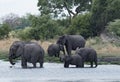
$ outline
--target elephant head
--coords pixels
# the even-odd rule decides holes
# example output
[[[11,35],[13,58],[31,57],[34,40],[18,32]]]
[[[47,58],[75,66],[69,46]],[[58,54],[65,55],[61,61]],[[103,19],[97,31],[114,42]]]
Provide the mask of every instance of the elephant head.
[[[65,45],[66,41],[66,35],[62,35],[64,36],[60,36],[58,40],[57,39],[57,44]]]
[[[84,48],[77,48],[75,52],[75,54],[83,55],[82,54],[83,49],[82,51],[82,49]]]
[[[70,55],[67,55],[65,56],[63,62],[64,60],[64,67],[69,67],[69,65],[73,59]]]
[[[23,51],[24,43],[21,41],[15,41],[11,46],[9,52],[9,61],[12,65],[16,64],[13,62],[13,59],[20,57],[23,53]]]
[[[59,48],[62,52],[63,50],[64,56],[65,54],[65,50],[63,45],[59,44]]]

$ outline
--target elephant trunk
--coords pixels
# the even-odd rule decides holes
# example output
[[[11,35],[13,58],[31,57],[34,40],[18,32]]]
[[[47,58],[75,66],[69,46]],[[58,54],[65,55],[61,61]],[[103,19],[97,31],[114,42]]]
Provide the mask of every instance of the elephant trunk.
[[[10,56],[9,58],[9,62],[13,65],[15,65],[15,63],[14,63],[12,58]]]

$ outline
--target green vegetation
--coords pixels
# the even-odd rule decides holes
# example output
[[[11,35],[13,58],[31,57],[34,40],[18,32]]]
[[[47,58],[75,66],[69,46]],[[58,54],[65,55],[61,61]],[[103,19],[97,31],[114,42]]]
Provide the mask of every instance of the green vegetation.
[[[4,60],[8,60],[8,51],[0,51],[0,60],[3,59]]]
[[[45,0],[38,0],[38,4],[37,5],[41,14],[37,15],[35,15],[27,14],[26,16],[22,17],[20,17],[14,14],[11,14],[3,18],[3,24],[7,24],[8,25],[10,29],[9,31],[11,31],[15,33],[15,36],[12,36],[19,38],[23,40],[46,40],[55,38],[56,36],[60,36],[64,34],[80,34],[86,38],[86,39],[90,37],[99,36],[108,26],[108,30],[111,31],[115,32],[116,30],[116,35],[120,36],[119,29],[119,24],[117,24],[117,28],[115,25],[115,27],[111,25],[112,21],[113,23],[115,19],[117,19],[115,22],[119,22],[120,16],[119,14],[120,12],[120,0],[69,0],[61,0],[57,1],[53,0],[49,0],[49,2]],[[1,33],[4,34],[0,36],[6,35],[5,36],[0,38],[6,38],[7,34]],[[3,26],[2,23],[0,27]],[[64,17],[62,17],[63,15],[64,12]],[[65,10],[67,11],[65,14]],[[73,9],[74,7],[74,11]],[[110,27],[112,26],[112,28]],[[4,29],[3,31],[5,31]]]
[[[4,24],[0,25],[0,39],[8,38],[8,35],[11,30],[9,26],[7,24]]]
[[[120,36],[120,19],[116,19],[115,21],[109,23],[107,27],[108,31],[113,34],[119,36]]]

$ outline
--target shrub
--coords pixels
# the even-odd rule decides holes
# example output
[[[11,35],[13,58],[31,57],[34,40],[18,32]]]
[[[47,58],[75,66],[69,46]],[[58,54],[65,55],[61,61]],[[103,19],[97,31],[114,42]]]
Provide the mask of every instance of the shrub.
[[[116,36],[120,36],[120,19],[116,19],[115,21],[111,22],[108,23],[107,30],[113,34],[118,35]]]
[[[69,28],[67,29],[69,34],[80,34],[86,38],[89,38],[87,37],[91,36],[91,31],[92,33],[90,26],[90,14],[83,14],[85,15],[80,15],[75,17],[75,18],[72,19],[72,22]]]
[[[1,26],[0,24],[0,39],[2,39],[7,38],[10,31],[11,31],[10,27],[6,24],[2,24]]]

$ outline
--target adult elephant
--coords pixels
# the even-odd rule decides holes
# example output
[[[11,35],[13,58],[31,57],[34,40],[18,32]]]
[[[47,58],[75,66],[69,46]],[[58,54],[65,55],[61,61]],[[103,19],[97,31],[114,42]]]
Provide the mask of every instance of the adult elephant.
[[[80,35],[64,35],[58,38],[60,39],[57,40],[57,44],[65,45],[66,49],[68,55],[71,55],[71,50],[76,50],[76,48],[80,48],[84,47],[86,42],[84,38],[85,37],[83,37]]]
[[[21,56],[21,64],[22,68],[27,68],[27,62],[28,62],[32,63],[34,68],[36,67],[36,63],[39,62],[40,64],[41,69],[43,67],[44,59],[44,51],[42,47],[38,44],[33,42],[28,42],[17,41],[13,42],[14,43],[10,46],[9,55],[9,60],[12,65],[16,64],[13,62],[13,59],[15,59]]]
[[[59,57],[60,53],[61,50],[65,55],[64,46],[62,45],[56,44],[52,44],[48,47],[47,51],[49,56],[52,56]]]
[[[82,67],[83,63],[82,65],[83,61],[82,63],[82,57],[77,54],[75,55],[65,55],[64,60],[63,58],[64,63],[64,67],[67,68],[70,66],[68,65],[76,65],[77,69],[78,68]]]
[[[92,67],[93,67],[93,63],[95,63],[95,67],[97,67],[98,63],[97,65],[97,55],[96,51],[92,48],[88,48],[87,47],[83,48],[77,49],[75,53],[81,56],[83,61],[83,63],[86,62],[90,62],[91,66]],[[83,65],[84,68],[84,64]]]

